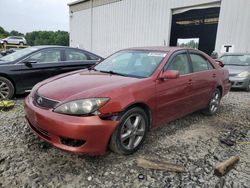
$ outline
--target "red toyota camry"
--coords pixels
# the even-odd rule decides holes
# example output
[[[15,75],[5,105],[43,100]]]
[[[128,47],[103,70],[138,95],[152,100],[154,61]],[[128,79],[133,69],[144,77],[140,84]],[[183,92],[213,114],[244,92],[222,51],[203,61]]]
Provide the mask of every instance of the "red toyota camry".
[[[212,115],[218,111],[221,98],[230,90],[230,83],[228,77],[228,71],[217,64],[207,55],[197,50],[181,48],[161,47],[149,47],[145,48],[134,48],[122,50],[112,55],[91,69],[78,71],[64,74],[50,78],[36,85],[25,101],[25,105],[26,117],[30,127],[40,138],[63,150],[78,153],[82,153],[92,155],[99,155],[104,154],[108,147],[113,151],[122,154],[130,154],[136,151],[142,144],[149,130],[198,110],[202,110],[203,114]]]

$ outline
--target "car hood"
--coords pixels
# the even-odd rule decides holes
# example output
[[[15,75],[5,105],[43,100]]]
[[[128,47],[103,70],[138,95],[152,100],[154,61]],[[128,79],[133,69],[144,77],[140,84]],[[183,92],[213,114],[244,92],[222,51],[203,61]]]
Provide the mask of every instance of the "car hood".
[[[40,86],[37,91],[38,95],[55,100],[62,101],[67,101],[81,99],[85,98],[100,97],[109,97],[111,92],[115,92],[115,89],[127,86],[134,83],[139,82],[141,79],[129,77],[125,77],[117,75],[113,75],[99,72],[95,71],[82,71],[77,73],[58,78],[53,79],[46,83]]]
[[[229,75],[232,76],[236,75],[244,71],[249,71],[250,73],[250,66],[239,66],[229,65],[225,65],[225,66],[229,71]]]

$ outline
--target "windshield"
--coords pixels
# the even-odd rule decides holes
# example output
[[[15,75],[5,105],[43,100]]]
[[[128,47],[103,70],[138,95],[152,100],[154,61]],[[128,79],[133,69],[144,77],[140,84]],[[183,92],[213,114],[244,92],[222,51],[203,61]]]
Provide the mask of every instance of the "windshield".
[[[23,56],[27,55],[32,52],[38,49],[34,47],[30,47],[28,48],[22,49],[17,51],[5,56],[0,58],[1,61],[14,61],[18,59]]]
[[[224,62],[225,65],[230,65],[245,66],[250,66],[250,55],[226,55],[224,57],[223,55],[220,59]]]
[[[161,62],[166,55],[166,53],[164,52],[141,51],[140,51],[121,51],[111,56],[96,66],[95,65],[95,70],[102,72],[108,72],[112,74],[119,74],[124,76],[139,77],[143,78],[148,77],[152,74]]]

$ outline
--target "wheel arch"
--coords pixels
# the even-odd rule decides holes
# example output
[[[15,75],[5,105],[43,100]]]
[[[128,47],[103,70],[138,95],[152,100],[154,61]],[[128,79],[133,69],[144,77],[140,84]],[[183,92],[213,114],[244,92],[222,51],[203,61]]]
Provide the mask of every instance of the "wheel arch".
[[[149,118],[149,131],[152,127],[152,124],[153,120],[152,116],[152,112],[149,106],[146,104],[142,102],[137,102],[135,103],[128,105],[130,106],[125,107],[121,114],[122,114],[130,109],[135,107],[139,107],[139,108],[143,109]]]
[[[220,98],[221,97],[223,96],[223,87],[220,85],[219,85],[215,88],[218,88],[221,94]]]

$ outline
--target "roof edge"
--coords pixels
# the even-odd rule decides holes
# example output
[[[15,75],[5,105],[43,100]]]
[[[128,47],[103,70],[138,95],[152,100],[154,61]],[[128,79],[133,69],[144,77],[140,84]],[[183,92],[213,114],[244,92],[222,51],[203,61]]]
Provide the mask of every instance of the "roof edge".
[[[78,4],[88,1],[89,0],[78,0],[67,4],[68,6],[72,6]]]

